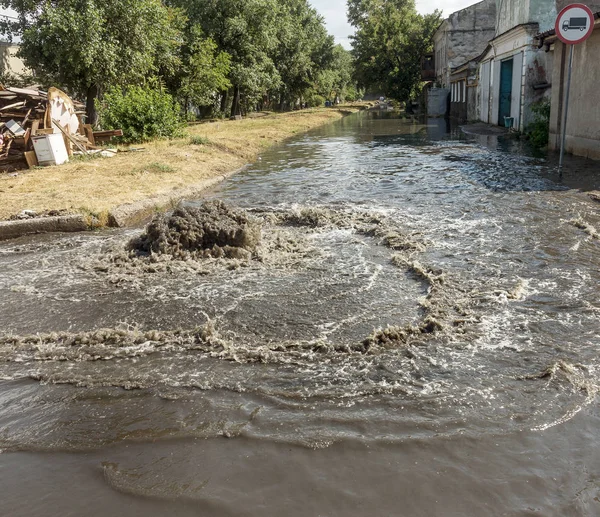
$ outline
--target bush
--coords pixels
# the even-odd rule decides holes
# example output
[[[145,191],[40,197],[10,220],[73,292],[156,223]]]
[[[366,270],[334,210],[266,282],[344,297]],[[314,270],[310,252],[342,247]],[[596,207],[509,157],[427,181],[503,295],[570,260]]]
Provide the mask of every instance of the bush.
[[[313,94],[306,97],[306,102],[308,107],[321,107],[325,105],[325,103],[326,99],[322,96],[317,94]]]
[[[106,93],[98,108],[100,123],[103,129],[122,129],[124,135],[120,140],[126,143],[140,143],[159,138],[171,138],[182,135],[182,127],[179,107],[174,101],[171,95],[158,88],[131,86],[123,90],[119,88],[113,88]]]
[[[527,127],[526,133],[532,145],[537,148],[542,148],[547,146],[549,139],[549,125],[551,105],[549,99],[545,99],[532,105],[531,109],[534,115],[534,122]]]

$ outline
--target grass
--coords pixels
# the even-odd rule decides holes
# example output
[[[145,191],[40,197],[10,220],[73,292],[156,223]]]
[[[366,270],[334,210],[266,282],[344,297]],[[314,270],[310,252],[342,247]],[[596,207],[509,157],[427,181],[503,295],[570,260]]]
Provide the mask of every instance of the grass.
[[[210,140],[206,137],[201,135],[194,135],[190,136],[189,141],[190,145],[206,145],[210,144]]]
[[[205,180],[229,173],[256,159],[265,149],[295,134],[329,123],[342,117],[339,110],[321,108],[233,121],[222,121],[190,126],[186,138],[156,141],[144,145],[145,152],[118,153],[113,159],[96,157],[74,160],[64,165],[22,171],[15,177],[0,173],[0,220],[7,219],[12,215],[26,209],[38,211],[65,209],[78,213],[93,214],[99,221],[105,221],[107,212],[119,205],[170,194],[178,190],[200,184]],[[344,110],[359,110],[356,106]]]
[[[153,162],[149,164],[132,170],[130,174],[142,174],[140,175],[149,174],[165,174],[174,173],[178,171],[170,165],[158,162]]]

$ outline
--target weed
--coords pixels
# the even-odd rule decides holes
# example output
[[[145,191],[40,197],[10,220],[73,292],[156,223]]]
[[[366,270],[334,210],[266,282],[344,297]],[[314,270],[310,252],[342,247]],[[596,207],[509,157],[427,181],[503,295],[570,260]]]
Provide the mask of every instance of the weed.
[[[211,141],[206,137],[198,135],[194,135],[189,138],[189,144],[192,145],[208,145]]]
[[[128,175],[149,174],[160,174],[175,173],[176,169],[171,166],[170,165],[158,162],[153,162],[149,164],[132,170]]]
[[[547,146],[549,139],[549,125],[551,105],[549,99],[545,99],[532,105],[531,109],[534,115],[534,122],[527,127],[526,133],[532,145],[536,148],[542,148]]]

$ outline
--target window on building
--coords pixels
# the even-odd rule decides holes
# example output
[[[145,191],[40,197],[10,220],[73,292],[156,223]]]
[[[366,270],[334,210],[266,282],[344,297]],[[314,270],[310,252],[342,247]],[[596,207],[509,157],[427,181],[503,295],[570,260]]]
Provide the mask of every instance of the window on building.
[[[466,98],[467,93],[466,84],[466,80],[462,82],[463,86],[463,103],[466,103],[467,101],[467,96]]]

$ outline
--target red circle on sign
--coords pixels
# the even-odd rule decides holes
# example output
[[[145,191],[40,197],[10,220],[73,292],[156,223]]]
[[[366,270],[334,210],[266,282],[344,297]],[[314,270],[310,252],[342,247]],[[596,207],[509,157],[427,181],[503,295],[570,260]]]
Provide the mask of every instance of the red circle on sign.
[[[595,22],[594,15],[590,8],[583,4],[570,4],[563,9],[558,15],[555,24],[555,32],[557,37],[564,43],[568,45],[573,45],[578,44],[583,42],[590,37],[594,29]],[[563,37],[561,31],[560,22],[564,15],[570,10],[575,8],[582,9],[588,14],[590,22],[590,26],[587,31],[585,35],[581,38],[577,40],[569,40]]]

